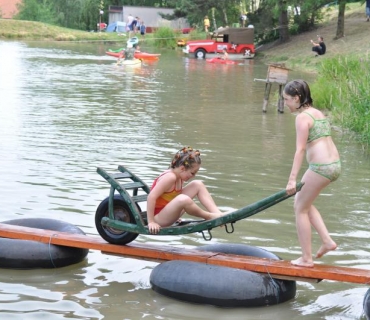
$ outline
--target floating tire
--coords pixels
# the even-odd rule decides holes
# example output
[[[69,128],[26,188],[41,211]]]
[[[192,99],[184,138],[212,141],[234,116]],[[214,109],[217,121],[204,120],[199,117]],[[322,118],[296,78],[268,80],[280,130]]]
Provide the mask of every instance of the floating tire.
[[[83,261],[86,257],[88,253],[88,249],[75,248],[43,243],[35,241],[16,239],[0,238],[0,268],[26,269],[41,268],[56,268],[63,267]],[[36,228],[76,234],[85,234],[81,229],[71,224],[52,219],[34,218],[18,219],[1,222],[5,224],[32,228]]]
[[[202,304],[208,304],[221,307],[258,307],[279,304],[294,298],[296,294],[296,281],[274,279],[269,276],[249,271],[194,262],[176,260],[165,262],[155,267],[152,272],[150,278],[151,287],[156,292],[172,298],[188,302]],[[260,248],[250,246],[234,244],[220,244],[218,245],[209,245],[198,248],[200,250],[252,256],[278,260],[281,259],[274,254]]]
[[[370,320],[370,289],[368,289],[365,295],[363,303],[363,311],[365,315],[367,320]]]

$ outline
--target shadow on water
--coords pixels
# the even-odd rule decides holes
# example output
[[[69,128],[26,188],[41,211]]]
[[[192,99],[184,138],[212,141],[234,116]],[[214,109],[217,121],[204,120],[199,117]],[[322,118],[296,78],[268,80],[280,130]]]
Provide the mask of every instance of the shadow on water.
[[[288,113],[276,113],[277,88],[273,88],[267,113],[262,115],[264,84],[253,79],[266,77],[267,67],[252,59],[238,65],[218,65],[184,57],[180,51],[162,51],[160,60],[152,63],[146,62],[139,68],[129,69],[116,66],[116,59],[103,55],[110,45],[33,42],[0,42],[1,57],[0,64],[0,116],[1,151],[0,164],[2,204],[1,213],[4,220],[22,217],[47,217],[68,221],[82,228],[88,234],[97,235],[94,223],[95,210],[101,200],[108,196],[109,186],[96,172],[97,166],[114,171],[118,164],[124,164],[149,184],[162,171],[167,168],[174,152],[185,144],[201,150],[203,165],[198,175],[209,187],[218,205],[224,210],[239,208],[271,194],[285,187],[295,149],[294,117]],[[87,262],[61,269],[23,271],[3,270],[1,278],[1,316],[16,319],[43,317],[85,319],[117,319],[124,318],[205,319],[213,317],[219,319],[297,319],[303,317],[310,319],[358,319],[362,312],[362,300],[367,288],[363,286],[328,282],[316,284],[299,283],[296,300],[268,308],[226,310],[202,305],[192,305],[163,297],[150,290],[149,275],[156,263],[106,255],[90,251]],[[339,249],[323,259],[323,263],[370,268],[369,246],[365,240],[369,235],[369,180],[368,176],[369,160],[361,152],[361,148],[339,132],[333,132],[341,154],[344,168],[342,177],[324,191],[317,201],[329,229],[339,244]],[[242,221],[238,221],[234,234],[225,234],[223,230],[214,230],[212,242],[249,244],[265,248],[287,260],[298,256],[300,252],[295,230],[292,199]],[[181,236],[139,236],[136,241],[187,247],[207,244],[198,233]],[[292,71],[289,78],[299,77],[313,80],[311,76]],[[313,244],[318,248],[318,240],[315,234]],[[142,45],[142,50],[155,51]]]

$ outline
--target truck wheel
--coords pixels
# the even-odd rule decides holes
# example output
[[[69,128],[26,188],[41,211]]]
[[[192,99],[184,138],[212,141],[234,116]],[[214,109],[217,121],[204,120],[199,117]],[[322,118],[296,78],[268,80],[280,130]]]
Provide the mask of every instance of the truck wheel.
[[[204,49],[197,49],[195,52],[195,58],[201,59],[205,59],[206,53]]]

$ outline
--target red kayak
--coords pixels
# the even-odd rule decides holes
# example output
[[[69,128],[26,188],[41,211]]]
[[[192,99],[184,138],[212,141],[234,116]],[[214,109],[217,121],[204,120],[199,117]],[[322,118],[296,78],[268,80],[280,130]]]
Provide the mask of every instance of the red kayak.
[[[206,59],[206,62],[211,63],[222,64],[226,64],[230,65],[234,64],[238,64],[238,62],[236,61],[230,60],[226,60],[219,58],[214,58],[210,59]]]
[[[134,56],[136,59],[147,60],[158,60],[161,54],[154,54],[143,52],[135,52]],[[111,56],[119,58],[120,52],[115,52],[107,51],[106,54]]]

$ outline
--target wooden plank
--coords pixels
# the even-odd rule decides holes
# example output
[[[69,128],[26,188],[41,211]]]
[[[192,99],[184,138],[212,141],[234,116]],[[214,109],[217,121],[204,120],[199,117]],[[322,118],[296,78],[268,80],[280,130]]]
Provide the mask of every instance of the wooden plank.
[[[322,265],[315,264],[313,268],[300,267],[291,265],[289,261],[275,260],[253,257],[201,251],[200,250],[179,248],[167,246],[162,246],[134,243],[123,246],[110,244],[98,236],[92,236],[73,234],[48,230],[31,228],[4,224],[0,223],[0,237],[28,240],[57,245],[89,249],[98,250],[108,253],[137,258],[149,259],[156,261],[179,260],[184,260],[235,268],[267,274],[277,278],[281,275],[284,279],[288,278],[302,281],[322,279],[345,282],[366,284],[370,283],[370,271],[362,269],[336,266]]]

